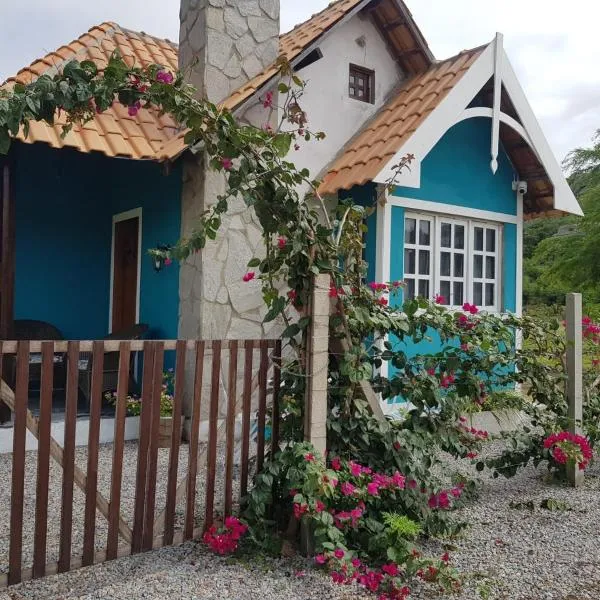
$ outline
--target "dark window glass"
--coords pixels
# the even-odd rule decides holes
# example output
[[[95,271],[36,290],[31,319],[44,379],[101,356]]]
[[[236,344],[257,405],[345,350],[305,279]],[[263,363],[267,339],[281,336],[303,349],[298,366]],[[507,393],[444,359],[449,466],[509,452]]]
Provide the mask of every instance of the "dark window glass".
[[[476,306],[483,306],[483,283],[473,283],[473,301]]]
[[[449,305],[450,303],[450,298],[451,294],[450,283],[449,281],[441,281],[440,284],[440,294],[443,298],[444,300],[443,304],[445,305]]]
[[[464,277],[464,255],[458,253],[454,255],[454,277]]]
[[[495,285],[491,283],[487,283],[485,287],[485,305],[488,306],[494,306],[495,302],[494,294],[495,290]]]
[[[496,248],[496,231],[492,229],[488,229],[486,232],[486,251],[491,252],[495,252]]]
[[[419,296],[423,297],[424,298],[429,298],[430,293],[429,290],[429,281],[427,280],[419,280],[418,288],[419,292]]]
[[[483,256],[481,255],[475,255],[474,258],[474,271],[473,276],[476,278],[482,278],[483,276]]]
[[[405,249],[404,260],[404,270],[405,274],[416,274],[416,251],[413,249]]]
[[[426,250],[419,250],[419,275],[430,275],[430,251]]]
[[[415,295],[415,282],[412,278],[406,281],[405,295],[407,300],[414,299]]]
[[[410,244],[416,244],[416,220],[408,217],[405,221],[405,243]]]
[[[477,251],[483,251],[483,247],[484,229],[480,227],[475,227],[474,244],[474,249]]]
[[[489,257],[486,257],[486,278],[489,279],[495,279],[495,257],[491,256],[487,256]]]
[[[419,222],[419,244],[421,245],[430,246],[430,234],[431,222],[423,220]]]
[[[451,254],[448,252],[441,252],[440,271],[440,275],[448,278],[451,274]]]
[[[453,305],[458,306],[462,305],[464,303],[463,294],[463,282],[454,282],[453,286],[453,290],[454,294],[452,301]]]
[[[445,248],[450,248],[451,246],[452,228],[451,224],[447,223],[442,223],[441,228],[441,246]]]
[[[465,230],[464,226],[460,225],[456,225],[454,229],[455,238],[454,239],[454,249],[464,249],[465,234]]]

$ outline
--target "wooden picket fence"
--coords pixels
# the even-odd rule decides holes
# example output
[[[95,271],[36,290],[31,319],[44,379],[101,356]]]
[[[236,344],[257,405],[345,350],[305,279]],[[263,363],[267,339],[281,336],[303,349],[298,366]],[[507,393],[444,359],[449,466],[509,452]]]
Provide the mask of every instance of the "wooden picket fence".
[[[15,391],[2,380],[1,398],[14,412],[10,522],[0,524],[0,530],[10,528],[7,568],[0,565],[0,587],[28,580],[196,538],[217,519],[232,514],[236,508],[234,478],[239,487],[239,499],[247,494],[253,445],[257,470],[261,468],[269,449],[279,446],[279,411],[277,399],[280,381],[281,341],[275,340],[204,341],[38,341],[0,342],[0,381],[2,365],[13,364]],[[103,363],[106,353],[118,353],[118,374],[109,494],[104,495],[99,488],[99,436],[103,395]],[[141,408],[133,517],[128,519],[121,507],[123,478],[134,476],[124,471],[125,424],[133,364],[137,364],[141,382]],[[167,473],[160,477],[157,469],[160,404],[165,354],[174,353],[173,433],[171,437]],[[35,481],[35,514],[32,565],[24,565],[24,519],[27,429],[38,441]],[[76,465],[76,433],[81,355],[91,357],[91,385],[86,469]],[[64,436],[61,444],[51,436],[54,367],[57,354],[64,356],[66,373]],[[50,458],[62,467],[60,514],[48,514]],[[184,393],[192,404],[187,467],[180,477],[181,429]],[[85,496],[82,546],[73,551],[73,510],[75,485]],[[41,378],[38,418],[29,410],[31,357],[41,355]],[[48,517],[61,519],[57,561],[48,561]],[[224,450],[223,498],[215,498],[218,447]],[[103,517],[107,522],[106,542],[99,548],[96,519]],[[202,508],[196,495],[198,478],[204,478],[205,499]],[[201,423],[208,424],[207,444],[200,444]],[[272,411],[270,439],[265,436],[268,411]],[[241,419],[241,434],[236,445],[236,420]],[[157,506],[157,494],[166,499],[163,506]],[[238,457],[238,474],[234,477],[236,451]]]

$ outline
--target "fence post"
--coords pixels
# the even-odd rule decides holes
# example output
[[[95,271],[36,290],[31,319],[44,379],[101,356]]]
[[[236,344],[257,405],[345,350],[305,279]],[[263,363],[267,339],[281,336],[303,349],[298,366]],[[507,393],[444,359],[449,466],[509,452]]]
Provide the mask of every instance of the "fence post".
[[[325,456],[326,448],[327,394],[328,382],[329,342],[330,291],[331,279],[330,274],[322,274],[314,277],[311,301],[311,322],[309,333],[307,356],[307,387],[305,411],[304,436],[306,441],[311,442],[320,455]]]
[[[567,374],[568,378],[567,386],[569,431],[576,434],[581,434],[582,430],[583,412],[582,402],[583,398],[583,364],[582,307],[582,295],[577,293],[569,293],[566,299],[566,324],[567,346]],[[567,465],[567,472],[568,479],[572,486],[577,487],[583,484],[584,474],[576,465]]]

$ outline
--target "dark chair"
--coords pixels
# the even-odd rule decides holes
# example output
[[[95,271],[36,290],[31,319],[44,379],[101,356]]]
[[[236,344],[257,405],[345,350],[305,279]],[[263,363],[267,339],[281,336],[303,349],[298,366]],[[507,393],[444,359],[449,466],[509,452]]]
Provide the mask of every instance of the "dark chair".
[[[13,339],[18,340],[47,341],[61,341],[65,339],[60,330],[52,324],[37,320],[15,320],[13,327]],[[66,361],[64,353],[54,353],[54,376],[53,389],[65,389],[66,377]],[[41,354],[35,353],[30,354],[29,377],[29,382],[41,382]]]
[[[118,380],[119,360],[120,352],[107,352],[104,354],[102,392],[111,391],[116,390]],[[91,390],[92,358],[92,353],[81,353],[79,361],[79,386],[89,406]],[[136,340],[141,339],[148,330],[148,325],[144,324],[137,324],[124,330],[114,332],[104,337],[103,340]],[[131,360],[129,373],[130,387],[133,381],[134,360]]]

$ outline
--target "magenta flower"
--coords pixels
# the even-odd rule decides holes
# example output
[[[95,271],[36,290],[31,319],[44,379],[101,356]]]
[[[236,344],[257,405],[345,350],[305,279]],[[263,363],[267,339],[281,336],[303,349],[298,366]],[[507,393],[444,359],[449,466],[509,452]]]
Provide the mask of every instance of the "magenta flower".
[[[243,281],[245,282],[249,282],[254,279],[256,275],[255,272],[252,271],[247,273],[243,276]]]
[[[157,81],[164,84],[172,84],[174,80],[174,77],[171,73],[167,71],[162,70],[157,73],[156,78]]]
[[[435,303],[441,305],[446,304],[446,298],[442,295],[439,294],[435,296]]]
[[[273,105],[273,91],[270,91],[266,93],[263,103],[264,108],[271,108]]]
[[[348,482],[343,482],[340,487],[341,491],[344,496],[350,496],[354,494],[355,490],[356,489],[354,485]]]
[[[331,461],[331,466],[333,470],[338,471],[341,469],[341,462],[339,457],[334,457]]]
[[[164,263],[165,266],[169,266],[173,263],[172,262],[171,258],[167,258],[169,257],[165,258]]]
[[[349,464],[351,473],[354,477],[359,477],[362,473],[362,469],[361,465],[358,464],[353,461],[352,460]]]
[[[340,548],[339,548],[334,551],[334,556],[339,560],[343,559],[345,555],[345,551]]]
[[[278,245],[279,249],[283,249],[286,247],[287,243],[287,239],[284,237],[279,237],[278,240]]]
[[[372,482],[367,485],[367,493],[372,496],[378,496],[379,488],[379,484],[375,482]]]
[[[221,163],[221,164],[225,170],[231,170],[233,166],[233,162],[232,159],[228,158],[222,158]]]
[[[308,453],[304,455],[305,460],[308,462],[314,462],[315,460],[315,458],[313,454],[312,453]]]
[[[315,557],[315,562],[320,565],[322,565],[326,563],[327,559],[325,555],[321,554],[320,554],[316,556]]]
[[[128,109],[128,115],[132,117],[136,116],[138,113],[141,107],[141,105],[140,101],[136,101],[134,104],[129,106]]]

